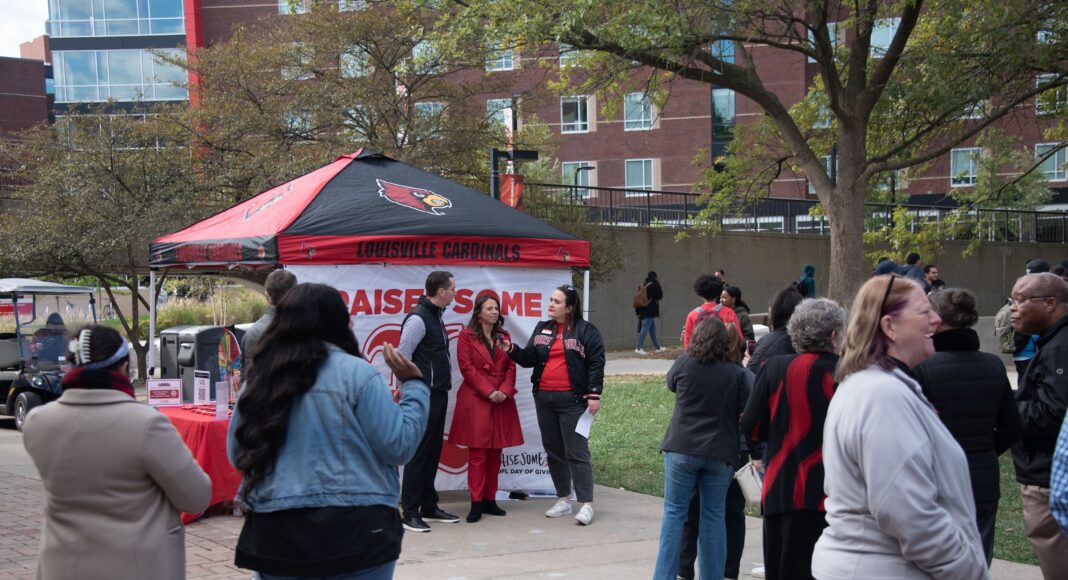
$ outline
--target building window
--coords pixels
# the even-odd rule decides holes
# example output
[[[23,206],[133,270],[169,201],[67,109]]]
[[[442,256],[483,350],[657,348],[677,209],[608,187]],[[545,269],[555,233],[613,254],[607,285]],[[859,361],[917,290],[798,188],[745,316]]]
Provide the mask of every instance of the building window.
[[[441,69],[440,59],[437,52],[429,41],[422,40],[416,43],[412,49],[413,68],[416,73],[423,75],[438,73]]]
[[[736,119],[735,110],[735,94],[733,90],[727,89],[713,89],[713,139],[732,139]]]
[[[353,11],[358,11],[366,8],[367,4],[366,0],[338,0],[338,12]]]
[[[339,65],[341,76],[345,78],[355,78],[365,76],[370,72],[369,58],[365,50],[357,46],[353,46],[340,54]]]
[[[1064,181],[1066,178],[1066,164],[1068,164],[1068,148],[1062,147],[1052,155],[1042,162],[1039,168],[1048,181]],[[1035,144],[1035,154],[1036,160],[1049,153],[1057,144],[1053,143]]]
[[[837,171],[832,173],[831,169],[832,165],[831,162],[832,158],[829,154],[821,157],[822,164],[829,177],[832,177],[832,184],[835,180]],[[808,193],[814,196],[817,192],[810,178],[808,181]],[[835,160],[835,170],[837,170],[837,159]]]
[[[629,159],[625,161],[625,188],[629,190],[640,190],[651,191],[653,188],[653,159]],[[641,195],[627,192],[627,196]]]
[[[286,136],[297,141],[308,141],[312,140],[312,127],[311,114],[306,111],[292,111],[285,114],[285,132]]]
[[[624,128],[627,131],[640,130],[647,130],[653,128],[653,116],[651,99],[643,93],[637,92],[625,95],[624,100]]]
[[[565,162],[561,163],[563,183],[569,186],[577,185],[582,187],[574,189],[574,193],[578,195],[583,199],[588,199],[591,195],[591,190],[585,189],[591,185],[591,176],[592,170],[588,169],[579,171],[580,168],[593,168],[592,163],[585,161],[580,161],[576,162]]]
[[[876,20],[871,33],[870,53],[872,57],[881,58],[885,55],[891,43],[900,23],[900,18]]]
[[[1068,87],[1062,85],[1054,89],[1045,91],[1037,95],[1036,100],[1036,112],[1041,115],[1050,114],[1055,113],[1058,109],[1068,105]],[[1057,80],[1058,74],[1041,74],[1036,77],[1036,88],[1041,88],[1049,85]]]
[[[487,102],[487,112],[489,119],[510,129],[512,125],[512,99],[489,99]]]
[[[289,64],[284,64],[281,69],[281,75],[284,80],[306,80],[313,77],[313,73],[308,69],[311,62],[311,57],[306,46],[300,42],[291,42],[286,58]]]
[[[561,133],[580,133],[589,131],[589,113],[588,109],[589,101],[587,96],[574,96],[572,97],[561,97]]]
[[[419,116],[425,118],[435,117],[441,114],[444,108],[444,102],[418,102],[414,104],[414,109]]]
[[[560,43],[559,48],[559,65],[562,69],[576,65],[579,59],[581,52],[570,45],[565,43]]]
[[[49,34],[54,37],[72,37],[83,36],[185,34],[183,0],[50,0],[49,5]]]
[[[733,40],[716,40],[711,43],[710,50],[712,56],[726,63],[735,63],[735,46]]]
[[[369,126],[369,121],[367,117],[367,112],[365,106],[358,105],[345,111],[342,121],[343,126],[355,137],[362,140],[367,138],[367,134],[364,128]]]
[[[952,187],[962,187],[974,185],[977,179],[979,157],[981,153],[981,148],[960,148],[951,150],[950,167],[950,178]]]
[[[91,51],[57,51],[53,53],[57,102],[103,102],[110,98],[119,101],[154,100],[183,100],[187,98],[187,89],[180,85],[188,79],[182,67],[161,62],[148,50],[129,50]],[[178,57],[182,55],[180,48],[159,51],[169,56]]]
[[[829,22],[826,24],[829,37],[833,51],[837,50],[838,44],[837,22]],[[815,50],[816,43],[814,34],[810,29],[808,33],[808,38],[814,52]],[[817,62],[816,58],[808,57],[807,62],[812,63]]]
[[[492,49],[488,51],[486,59],[485,71],[505,71],[514,69],[514,56],[512,48],[504,48],[500,49]]]
[[[302,14],[308,12],[309,9],[307,0],[278,0],[278,9],[280,14]]]

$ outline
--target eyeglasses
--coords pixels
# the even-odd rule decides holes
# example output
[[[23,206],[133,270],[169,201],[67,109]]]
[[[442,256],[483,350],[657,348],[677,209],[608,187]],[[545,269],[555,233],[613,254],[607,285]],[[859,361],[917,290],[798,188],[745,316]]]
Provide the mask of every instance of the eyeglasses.
[[[890,295],[894,280],[901,277],[895,274],[891,274],[883,298],[881,302],[880,313],[881,315],[885,310],[887,301]]]
[[[1038,299],[1046,299],[1053,298],[1053,296],[1033,296],[1020,299],[1014,298],[1010,298],[1013,305],[1019,306],[1027,302]]]

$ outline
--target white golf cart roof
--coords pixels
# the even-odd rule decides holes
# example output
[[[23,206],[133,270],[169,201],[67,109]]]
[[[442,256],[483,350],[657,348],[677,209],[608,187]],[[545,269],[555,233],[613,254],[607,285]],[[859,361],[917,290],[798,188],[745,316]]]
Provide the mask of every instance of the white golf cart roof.
[[[67,295],[90,294],[95,292],[95,288],[79,286],[70,286],[57,283],[25,278],[1,278],[0,283],[0,296],[45,294],[43,295]]]

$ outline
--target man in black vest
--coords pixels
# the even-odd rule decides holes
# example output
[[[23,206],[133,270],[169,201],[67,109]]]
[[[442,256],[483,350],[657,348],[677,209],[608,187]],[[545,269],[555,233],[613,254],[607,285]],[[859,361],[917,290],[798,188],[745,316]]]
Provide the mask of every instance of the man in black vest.
[[[426,294],[420,297],[419,302],[404,319],[398,350],[418,367],[430,388],[430,407],[426,431],[415,455],[404,468],[401,497],[404,529],[413,532],[430,532],[428,522],[457,523],[460,517],[444,512],[438,505],[438,495],[434,486],[442,449],[447,407],[452,374],[448,339],[443,320],[443,313],[456,295],[456,284],[452,274],[445,271],[434,271],[428,275],[425,285]]]

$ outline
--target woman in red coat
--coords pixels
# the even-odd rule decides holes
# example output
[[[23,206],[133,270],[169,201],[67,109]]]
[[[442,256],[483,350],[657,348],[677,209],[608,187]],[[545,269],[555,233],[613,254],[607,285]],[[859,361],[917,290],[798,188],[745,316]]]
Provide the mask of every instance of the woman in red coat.
[[[468,481],[471,497],[471,510],[466,519],[472,523],[480,520],[482,514],[504,516],[506,512],[495,503],[502,448],[521,445],[524,441],[515,400],[516,365],[499,345],[502,340],[510,340],[508,333],[502,330],[503,320],[497,298],[491,294],[477,298],[469,324],[459,335],[457,346],[457,358],[463,380],[457,396],[449,438],[450,443],[469,447]]]

